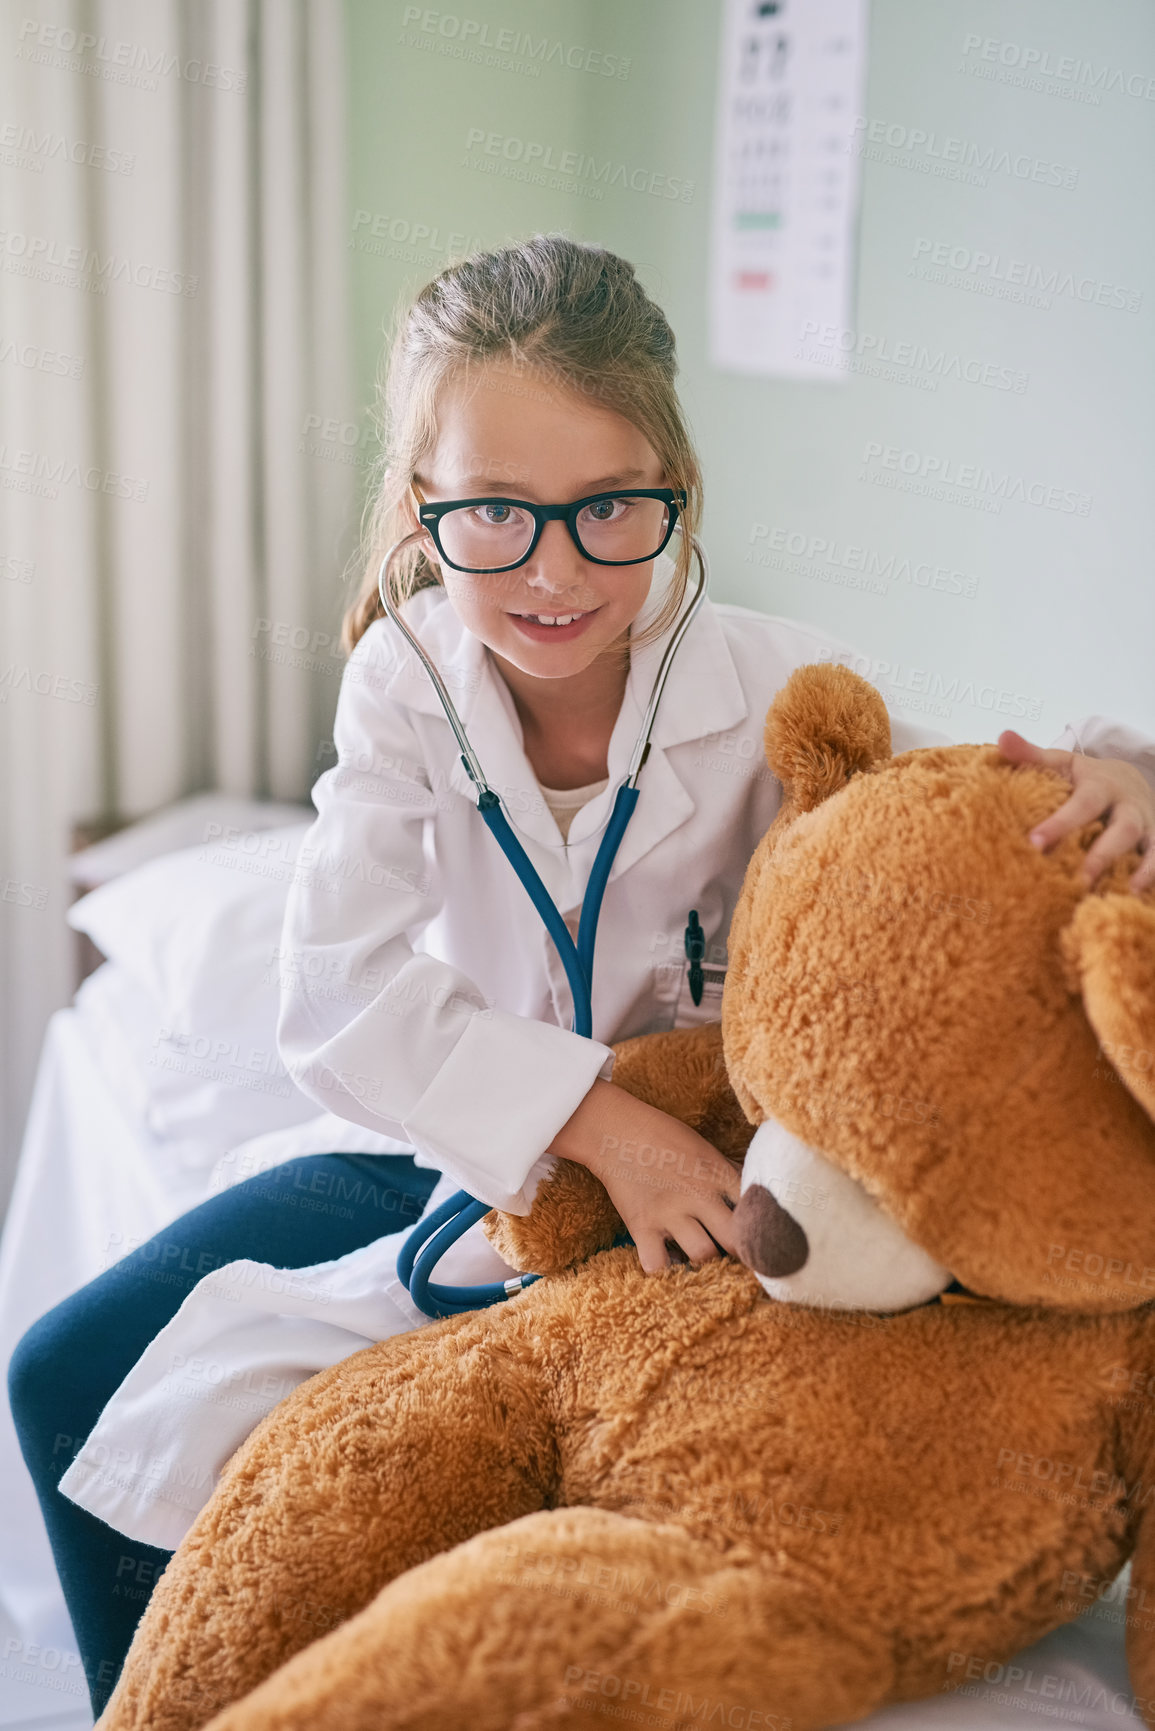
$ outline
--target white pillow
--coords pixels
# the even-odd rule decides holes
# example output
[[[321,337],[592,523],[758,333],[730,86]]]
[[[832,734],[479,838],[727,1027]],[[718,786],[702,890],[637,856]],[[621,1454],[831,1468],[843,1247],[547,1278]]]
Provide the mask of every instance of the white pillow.
[[[151,994],[166,1022],[175,1026],[190,1018],[202,1022],[228,1012],[236,990],[251,994],[277,962],[275,957],[296,855],[309,824],[303,823],[257,832],[226,831],[221,839],[161,856],[93,890],[69,907],[67,923],[88,936],[107,959],[115,962]]]
[[[253,832],[312,821],[313,813],[309,806],[256,800],[209,791],[183,799],[73,854],[68,862],[71,882],[87,891],[133,870],[155,858],[223,835],[226,831]]]
[[[276,1046],[281,928],[296,855],[308,824],[259,832],[227,832],[218,843],[165,855],[91,892],[69,910],[68,918],[144,995],[149,1015],[134,1014],[132,1028],[124,1028],[147,1099],[146,1122],[153,1135],[186,1144],[188,1158],[209,1163],[237,1142],[315,1117],[317,1105],[299,1092],[279,1059]]]

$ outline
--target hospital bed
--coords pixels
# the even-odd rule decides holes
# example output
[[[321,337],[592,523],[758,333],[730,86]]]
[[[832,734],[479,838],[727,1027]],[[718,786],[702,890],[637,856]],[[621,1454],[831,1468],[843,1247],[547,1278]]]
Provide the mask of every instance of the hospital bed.
[[[325,1151],[393,1152],[398,1144],[317,1110],[285,1077],[275,1047],[279,938],[296,849],[312,817],[311,810],[203,794],[99,842],[73,857],[73,879],[80,897],[69,913],[88,972],[71,1006],[54,1014],[46,1032],[13,1195],[0,1248],[0,1359],[5,1365],[17,1340],[34,1319],[206,1196],[287,1159]],[[1127,1574],[1081,1617],[1008,1664],[967,1677],[963,1692],[885,1712],[865,1722],[877,1731],[999,1731],[1055,1717],[1068,1726],[1125,1730],[1143,1723],[1133,1709],[1123,1644]],[[0,1412],[0,1475],[5,1507],[0,1562],[0,1605],[27,1650],[74,1651],[74,1640],[31,1483],[4,1402]]]

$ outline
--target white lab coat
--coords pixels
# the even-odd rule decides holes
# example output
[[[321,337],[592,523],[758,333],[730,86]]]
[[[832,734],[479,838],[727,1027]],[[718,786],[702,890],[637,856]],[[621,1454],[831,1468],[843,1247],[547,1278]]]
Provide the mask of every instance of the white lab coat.
[[[474,791],[435,693],[415,656],[387,620],[371,625],[346,666],[333,733],[339,761],[313,789],[318,815],[303,844],[283,932],[280,1052],[299,1086],[327,1109],[445,1173],[428,1207],[461,1186],[493,1206],[524,1213],[551,1162],[545,1151],[597,1077],[612,1074],[613,1040],[719,1017],[720,973],[698,1007],[689,995],[682,937],[690,908],[698,909],[710,961],[719,961],[747,862],[778,808],[781,789],[762,757],[762,728],[769,702],[797,666],[855,651],[807,625],[706,600],[673,661],[639,783],[640,797],[605,892],[595,959],[592,1042],[570,1032],[572,1005],[563,968],[523,888],[477,814]],[[232,1452],[264,1414],[300,1381],[368,1343],[425,1322],[396,1278],[399,1233],[331,1263],[289,1274],[246,1260],[206,1275],[128,1375],[61,1483],[62,1492],[132,1538],[175,1549]],[[635,650],[608,756],[609,787],[576,814],[565,846],[525,754],[515,706],[486,649],[463,628],[439,589],[416,595],[406,614],[442,673],[490,783],[500,794],[552,898],[575,933],[584,885],[636,738],[664,645]],[[1155,743],[1099,716],[1069,727],[1055,744],[1136,761],[1155,785]],[[437,1278],[492,1280],[510,1272],[474,1227]],[[891,715],[894,751],[950,739]],[[663,557],[645,619],[673,569]]]

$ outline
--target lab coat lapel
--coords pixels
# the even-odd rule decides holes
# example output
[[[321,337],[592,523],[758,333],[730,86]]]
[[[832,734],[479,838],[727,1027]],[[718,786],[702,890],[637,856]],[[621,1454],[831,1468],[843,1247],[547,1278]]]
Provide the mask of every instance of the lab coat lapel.
[[[747,701],[717,613],[708,600],[702,606],[673,658],[654,724],[649,751],[638,778],[639,799],[620,846],[610,881],[632,868],[692,816],[699,804],[690,755],[681,753],[677,769],[669,754],[671,748],[734,728],[748,713]],[[633,651],[626,693],[611,742],[608,763],[610,783],[607,793],[578,812],[570,831],[572,855],[585,843],[590,853],[580,878],[583,886],[601,832],[612,808],[612,793],[626,772],[669,635]]]

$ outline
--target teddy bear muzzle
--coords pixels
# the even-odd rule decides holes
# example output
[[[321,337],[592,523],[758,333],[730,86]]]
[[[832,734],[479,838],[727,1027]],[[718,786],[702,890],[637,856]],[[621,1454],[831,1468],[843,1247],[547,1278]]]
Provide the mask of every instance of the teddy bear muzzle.
[[[897,1312],[928,1302],[951,1283],[952,1274],[912,1240],[863,1185],[776,1120],[768,1117],[754,1132],[743,1165],[741,1191],[734,1217],[738,1254],[773,1300],[821,1308]]]

